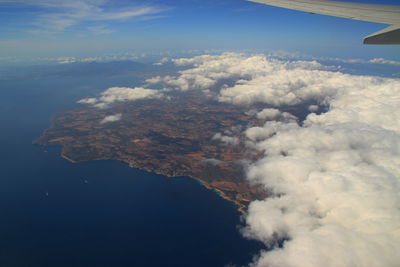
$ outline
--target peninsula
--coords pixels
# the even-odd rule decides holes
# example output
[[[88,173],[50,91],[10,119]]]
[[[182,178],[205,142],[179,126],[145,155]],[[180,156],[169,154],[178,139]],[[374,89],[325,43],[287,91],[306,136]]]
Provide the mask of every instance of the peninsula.
[[[260,155],[255,151],[251,151],[240,141],[243,137],[241,131],[251,125],[260,125],[260,121],[245,112],[248,108],[218,102],[201,93],[191,92],[185,92],[167,99],[145,99],[132,102],[125,102],[117,103],[106,109],[101,109],[88,106],[80,106],[67,111],[55,117],[50,128],[32,143],[40,145],[62,145],[61,157],[73,162],[79,162],[95,160],[119,160],[125,162],[130,166],[136,168],[170,177],[186,176],[196,179],[206,187],[217,191],[220,196],[236,204],[241,212],[245,212],[248,203],[256,199],[264,199],[267,193],[258,186],[248,184],[245,178],[245,162],[256,160]],[[105,123],[103,118],[119,114],[119,118]],[[229,136],[224,139],[217,136]]]

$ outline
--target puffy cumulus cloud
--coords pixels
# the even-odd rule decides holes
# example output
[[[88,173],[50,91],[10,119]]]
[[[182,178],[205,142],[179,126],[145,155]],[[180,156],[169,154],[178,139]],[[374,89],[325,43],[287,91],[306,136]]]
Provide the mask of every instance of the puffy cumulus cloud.
[[[264,55],[248,55],[236,53],[223,53],[219,55],[204,55],[187,58],[170,59],[173,63],[188,68],[180,71],[177,75],[157,76],[145,81],[150,84],[162,84],[169,89],[185,91],[190,90],[206,90],[215,89],[219,92],[218,101],[244,105],[250,105],[256,103],[265,103],[277,107],[284,105],[295,105],[307,102],[312,102],[322,104],[328,103],[339,95],[349,91],[356,91],[369,86],[385,86],[384,83],[391,83],[388,79],[374,77],[350,75],[334,71],[334,67],[327,67],[315,61],[296,60],[292,61],[275,59]],[[316,111],[317,106],[313,105],[309,111]]]
[[[266,108],[268,109],[264,109],[256,114],[256,116],[258,119],[267,120],[273,120],[292,121],[296,121],[297,119],[297,117],[287,112],[281,112],[280,110],[272,108]]]
[[[342,94],[349,91],[357,91],[361,90],[367,86],[390,86],[391,80],[382,78],[350,75],[332,71],[320,70],[313,70],[301,68],[287,69],[286,67],[277,71],[271,72],[264,75],[255,77],[254,79],[238,81],[235,85],[221,90],[219,100],[223,102],[227,102],[239,104],[267,103],[275,106],[288,105],[295,105],[310,101],[316,101],[320,103],[328,103],[338,95]]]
[[[95,107],[100,108],[106,108],[111,104],[117,102],[129,101],[133,101],[141,99],[157,98],[161,98],[165,95],[158,90],[148,89],[141,87],[130,88],[126,87],[111,87],[101,93],[99,97],[95,98],[87,98],[79,100],[78,103],[83,104],[89,104]]]
[[[309,104],[308,109],[310,112],[315,112],[319,110],[319,106],[317,105],[310,105]]]
[[[398,266],[400,259],[400,176],[400,80],[350,75],[328,71],[296,69],[284,70],[269,75],[269,79],[258,77],[231,88],[237,91],[234,95],[252,99],[252,91],[260,98],[265,94],[257,88],[273,91],[270,95],[281,100],[265,97],[262,101],[272,104],[307,104],[310,99],[316,99],[326,104],[329,108],[324,114],[311,113],[301,125],[293,121],[268,121],[261,127],[251,127],[244,132],[252,147],[264,152],[264,156],[248,167],[248,178],[251,182],[263,185],[274,195],[264,200],[251,202],[246,219],[247,224],[243,235],[263,241],[270,249],[261,252],[252,265],[259,266]],[[264,118],[275,118],[280,112],[272,108],[254,114]],[[231,101],[239,104],[243,101]]]
[[[352,123],[356,122],[373,126],[380,127],[398,132],[400,131],[400,79],[388,79],[368,77],[362,77],[354,76],[354,85],[350,87],[339,96],[329,102],[330,107],[330,111],[320,115],[310,114],[306,123],[311,124],[321,124]]]
[[[100,123],[103,124],[117,121],[121,120],[122,116],[123,115],[119,113],[119,114],[112,115],[106,116],[103,120],[102,119]]]
[[[206,77],[202,75],[199,75],[195,73],[191,73],[188,71],[183,71],[186,72],[178,77],[170,76],[168,75],[163,77],[159,76],[150,78],[145,81],[151,84],[161,83],[166,85],[170,87],[175,90],[179,90],[184,91],[195,89],[206,89],[214,85],[216,81]]]
[[[153,63],[153,65],[160,66],[165,64],[169,62],[171,60],[167,57],[163,57],[163,58],[158,61],[159,62]]]
[[[162,83],[175,89],[184,91],[196,89],[205,90],[210,89],[220,81],[231,79],[232,81],[251,80],[257,77],[264,76],[278,71],[282,69],[295,69],[299,68],[306,69],[324,69],[325,67],[315,61],[304,61],[284,62],[266,57],[265,55],[259,55],[247,56],[243,54],[235,53],[224,53],[220,55],[203,55],[190,58],[181,58],[171,60],[175,65],[182,66],[189,66],[190,68],[181,71],[175,76],[154,77],[146,81],[149,83]]]
[[[270,252],[263,252],[255,265],[260,266],[397,266],[400,261],[399,251],[400,247],[400,195],[399,172],[400,160],[400,135],[394,132],[358,124],[337,124],[328,126],[292,127],[280,129],[271,137],[259,141],[255,146],[266,151],[266,156],[250,167],[248,176],[251,181],[262,183],[275,193],[275,197],[251,203],[246,221],[248,225],[244,232],[247,236],[259,239],[269,246],[274,246],[277,239],[286,239],[281,248],[275,247]],[[266,129],[267,133],[271,134],[271,129]]]
[[[324,103],[329,101],[342,91],[360,87],[371,82],[370,79],[379,79],[370,77],[358,77],[358,83],[354,83],[354,76],[333,71],[331,67],[324,66],[315,61],[287,61],[275,59],[262,55],[249,55],[234,53],[225,53],[218,55],[205,55],[186,58],[172,59],[173,63],[179,66],[184,66],[189,68],[179,71],[177,75],[159,76],[148,79],[147,84],[161,84],[173,90],[205,90],[216,89],[219,93],[218,101],[244,105],[259,103],[267,103],[277,107],[283,105],[295,105],[307,101],[311,101]]]
[[[223,135],[220,133],[216,133],[212,138],[212,140],[217,140],[222,142],[223,144],[228,145],[235,145],[239,144],[239,138],[235,137],[234,137]]]
[[[252,127],[248,129],[244,132],[246,137],[252,141],[258,141],[263,140],[270,137],[274,135],[278,132],[284,130],[289,130],[298,127],[298,124],[295,122],[290,122],[286,123],[278,121],[267,121],[263,127]]]
[[[261,119],[272,120],[278,117],[281,113],[278,109],[269,108],[261,111],[256,114],[257,118]]]

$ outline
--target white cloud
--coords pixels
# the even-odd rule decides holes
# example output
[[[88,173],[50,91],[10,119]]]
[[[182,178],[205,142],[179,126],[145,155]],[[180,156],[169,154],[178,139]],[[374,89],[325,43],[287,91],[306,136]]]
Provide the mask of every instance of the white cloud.
[[[290,104],[295,104],[298,100],[295,94],[281,90],[264,90],[271,75],[280,75],[282,80],[269,85],[272,86],[282,86],[288,72],[292,74],[292,80],[286,80],[287,91],[293,86],[301,86],[302,81],[297,79],[297,75],[302,75],[302,72],[323,71],[331,68],[326,67],[315,61],[297,61],[285,62],[269,58],[264,55],[245,56],[244,54],[232,53],[224,53],[220,55],[205,55],[188,58],[173,59],[172,61],[179,66],[193,66],[185,70],[180,71],[177,76],[159,76],[146,80],[150,84],[161,83],[175,90],[207,90],[218,84],[218,82],[225,81],[236,82],[234,87],[227,87],[221,90],[220,101],[238,104],[250,104],[256,101],[266,102],[266,99],[271,99],[271,104],[279,105],[283,103]]]
[[[289,52],[285,51],[275,51],[268,54],[272,57],[285,60],[294,59],[298,60],[302,59],[311,60],[316,60],[321,61],[319,60],[328,61],[333,61],[346,63],[367,64],[375,64],[396,65],[400,65],[400,61],[396,60],[392,60],[383,58],[363,59],[359,59],[353,58],[354,59],[336,58],[322,57],[318,57],[296,53]]]
[[[97,98],[84,98],[86,99],[82,99],[78,101],[77,102],[77,103],[84,104],[89,104],[93,105],[97,103],[98,102]]]
[[[261,119],[272,120],[276,119],[281,113],[278,109],[268,108],[269,109],[264,109],[256,114],[257,118]]]
[[[268,109],[264,109],[256,114],[256,116],[258,119],[269,120],[273,120],[292,121],[297,121],[297,117],[287,112],[281,112],[280,110],[271,108],[266,108]]]
[[[322,58],[320,59],[326,60],[330,60],[347,63],[351,63],[370,64],[376,64],[395,65],[400,65],[400,61],[393,60],[381,58],[375,58],[367,60],[361,59],[350,59],[332,58]]]
[[[158,76],[146,80],[150,84],[161,83],[174,90],[206,90],[211,89],[218,84],[226,81],[227,85],[217,88],[219,92],[219,101],[243,105],[248,105],[256,103],[266,103],[278,107],[282,105],[295,105],[309,101],[325,104],[346,91],[362,90],[365,86],[380,86],[384,83],[391,83],[390,79],[366,76],[356,76],[333,71],[331,67],[326,67],[315,61],[286,61],[269,58],[264,55],[256,55],[248,56],[236,53],[224,53],[220,55],[205,55],[188,58],[172,59],[177,66],[188,66],[189,68],[181,71],[175,76]]]
[[[202,75],[199,75],[195,73],[191,73],[188,71],[181,71],[181,75],[179,77],[169,76],[165,76],[163,77],[159,76],[150,78],[146,80],[147,83],[152,84],[161,83],[166,85],[170,87],[175,90],[179,90],[184,91],[196,89],[206,89],[214,85],[215,81],[209,78]]]
[[[396,65],[400,65],[400,61],[390,60],[382,58],[375,58],[368,61],[370,63],[387,64]]]
[[[254,202],[250,205],[247,220],[248,227],[245,231],[245,235],[258,239],[271,246],[276,238],[289,238],[282,248],[276,248],[269,252],[263,252],[256,266],[396,266],[400,259],[398,252],[400,248],[400,225],[399,198],[400,134],[384,129],[357,123],[345,124],[338,123],[330,125],[314,125],[306,127],[294,126],[277,130],[273,136],[259,140],[255,147],[266,151],[265,157],[250,167],[248,176],[251,181],[261,183],[276,193],[276,197]]]
[[[155,63],[152,64],[158,66],[159,66],[163,65],[171,60],[167,57],[165,57],[163,58],[157,62]]]
[[[292,121],[287,122],[273,121],[267,121],[264,125],[263,127],[254,127],[248,128],[245,132],[246,137],[250,139],[252,141],[256,141],[263,140],[270,137],[274,135],[278,132],[284,130],[290,130],[297,127],[298,125],[296,122]]]
[[[130,88],[126,87],[112,87],[100,93],[100,97],[94,98],[87,98],[79,100],[77,103],[84,104],[89,104],[95,107],[100,108],[106,108],[111,104],[117,102],[129,101],[133,101],[141,99],[160,98],[164,97],[164,94],[158,90],[148,89],[141,87]]]
[[[259,257],[254,261],[253,266],[286,266],[290,267],[339,266],[398,266],[400,259],[400,162],[400,80],[367,76],[350,75],[334,71],[315,62],[273,60],[262,55],[246,56],[240,54],[226,53],[219,56],[206,55],[187,59],[174,60],[175,64],[190,67],[174,77],[160,77],[156,79],[178,90],[209,89],[225,79],[230,79],[231,84],[220,87],[218,100],[240,105],[262,103],[278,107],[257,112],[253,110],[249,113],[268,121],[261,127],[252,127],[243,132],[248,139],[246,144],[263,152],[264,156],[249,166],[248,177],[249,181],[263,185],[273,193],[272,197],[251,203],[246,218],[247,226],[243,231],[243,235],[263,241],[271,250],[261,251]],[[311,113],[301,126],[293,120],[279,120],[282,113],[278,108],[289,105],[305,105],[315,112],[318,107],[310,102],[328,106],[327,112],[320,114]],[[222,140],[223,136],[219,134],[214,139]],[[281,241],[281,248],[276,241]]]
[[[120,114],[111,115],[107,116],[102,120],[101,120],[100,124],[103,124],[117,121],[121,120],[122,116],[122,114],[118,113]]]
[[[265,57],[257,56],[247,58],[241,54],[231,53],[224,53],[221,55],[206,55],[189,58],[173,59],[174,63],[179,66],[195,66],[186,70],[180,71],[178,76],[155,77],[146,81],[150,83],[162,83],[175,89],[184,91],[188,90],[201,89],[199,90],[209,89],[216,84],[219,80],[232,78],[239,79],[249,78],[260,70],[263,73],[271,64],[265,60]]]
[[[323,103],[331,99],[342,90],[352,87],[355,89],[360,87],[364,81],[367,83],[373,78],[364,78],[360,77],[358,83],[355,84],[352,76],[336,72],[320,70],[312,70],[300,68],[288,69],[281,63],[282,68],[265,74],[257,76],[250,80],[243,80],[239,81],[233,86],[221,90],[219,100],[223,102],[228,102],[238,104],[268,103],[274,106],[289,105],[295,105],[306,101],[313,100]]]
[[[319,106],[317,105],[309,105],[308,110],[311,112],[315,112],[319,110]]]
[[[142,19],[148,17],[155,17],[155,15],[168,10],[157,6],[143,5],[139,6],[131,5],[126,5],[117,9],[113,5],[112,1],[106,0],[33,0],[29,1],[21,0],[0,0],[0,4],[6,5],[10,8],[14,7],[29,6],[39,7],[41,9],[38,14],[33,24],[40,28],[39,32],[48,31],[57,31],[55,32],[63,31],[67,28],[85,22],[89,22],[93,23],[119,20],[120,21],[134,18],[138,18]],[[109,30],[104,29],[102,33],[109,32]]]
[[[222,133],[216,133],[212,138],[212,140],[217,140],[222,142],[223,144],[228,145],[235,145],[239,144],[239,139],[237,137],[233,137],[220,134]]]

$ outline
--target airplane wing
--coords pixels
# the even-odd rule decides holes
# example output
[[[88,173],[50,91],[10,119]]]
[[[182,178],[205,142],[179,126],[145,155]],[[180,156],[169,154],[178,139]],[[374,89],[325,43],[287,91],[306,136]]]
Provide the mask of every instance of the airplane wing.
[[[400,44],[400,5],[393,5],[373,4],[325,0],[247,0],[253,2],[280,7],[302,11],[318,14],[340,17],[357,20],[381,23],[386,24],[390,24],[391,26],[365,37],[364,44]]]

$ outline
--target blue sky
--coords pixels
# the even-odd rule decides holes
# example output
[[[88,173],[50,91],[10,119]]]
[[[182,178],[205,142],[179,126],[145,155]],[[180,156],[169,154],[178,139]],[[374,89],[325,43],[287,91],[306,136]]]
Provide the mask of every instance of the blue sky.
[[[311,14],[257,4],[243,0],[162,0],[144,1],[122,0],[0,0],[0,57],[48,57],[71,56],[91,56],[128,51],[177,51],[195,49],[220,49],[224,50],[253,49],[269,51],[281,50],[303,53],[318,56],[362,58],[384,57],[390,59],[400,59],[400,46],[362,46],[362,37],[385,27],[385,25]],[[357,1],[375,3],[400,4],[399,1]]]

